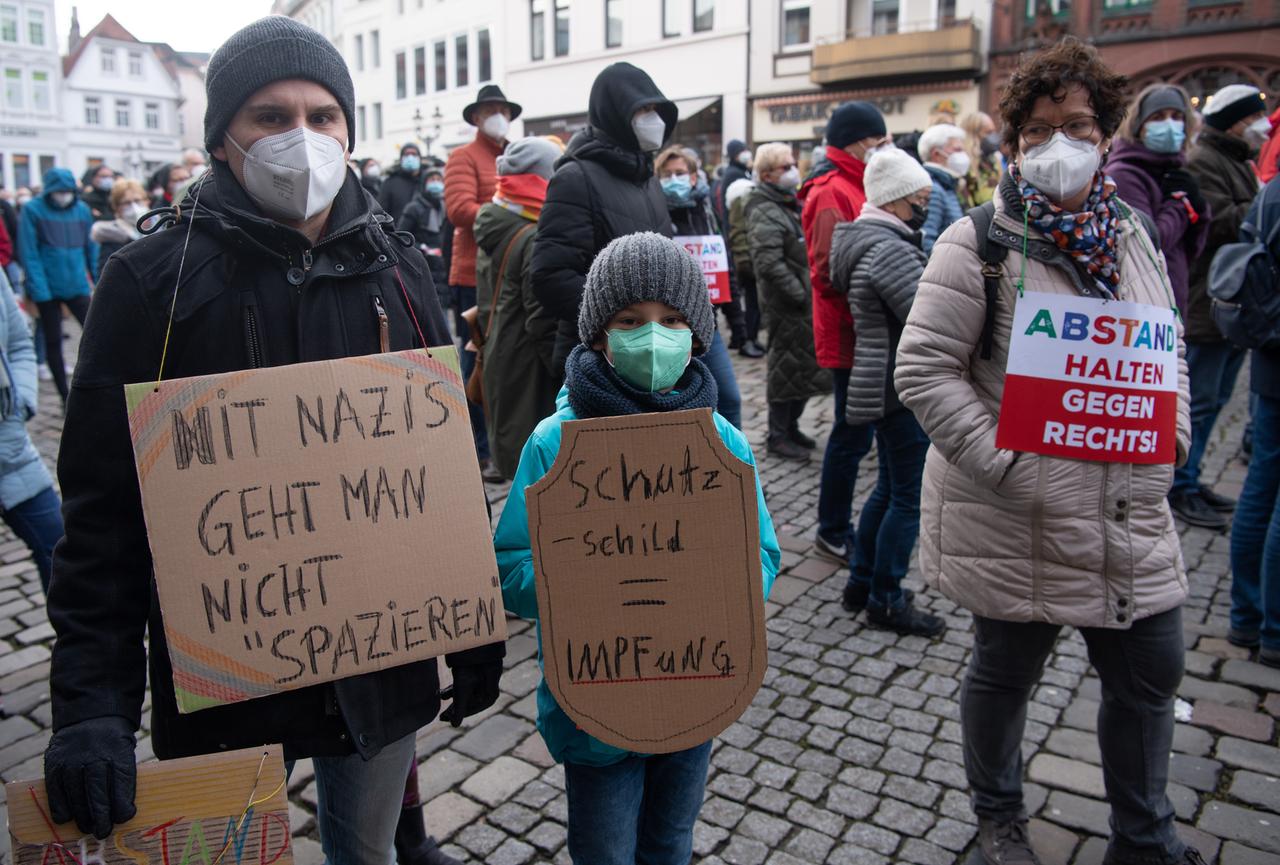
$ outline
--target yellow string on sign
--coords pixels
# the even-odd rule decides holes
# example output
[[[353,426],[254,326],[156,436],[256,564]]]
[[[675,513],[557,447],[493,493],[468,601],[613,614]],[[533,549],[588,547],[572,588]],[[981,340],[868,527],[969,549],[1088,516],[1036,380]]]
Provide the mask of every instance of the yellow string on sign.
[[[172,300],[167,323],[160,362],[154,389],[157,392],[163,376],[171,334],[173,321],[176,308],[176,300],[189,244],[197,208],[199,195],[204,183],[208,181],[209,173],[207,172],[194,187],[194,195],[191,206],[186,236],[184,242]],[[178,215],[180,220],[180,209],[175,205]]]
[[[286,783],[286,779],[282,779],[280,783],[272,792],[261,798],[254,799],[268,753],[264,752],[256,773],[247,804],[236,822],[233,830],[229,833],[225,845],[214,860],[212,865],[219,865],[254,808],[271,800],[283,789]]]

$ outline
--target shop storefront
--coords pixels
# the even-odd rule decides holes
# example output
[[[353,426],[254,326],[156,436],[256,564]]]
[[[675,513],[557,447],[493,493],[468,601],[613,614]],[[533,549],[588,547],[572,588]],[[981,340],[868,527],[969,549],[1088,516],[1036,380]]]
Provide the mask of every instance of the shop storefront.
[[[970,80],[942,84],[916,85],[896,88],[830,91],[758,98],[752,101],[750,116],[750,139],[757,144],[774,141],[789,143],[795,148],[802,170],[807,167],[813,150],[821,141],[830,115],[840,104],[853,100],[867,101],[876,105],[884,115],[888,132],[894,135],[922,130],[938,120],[954,121],[979,108],[979,88]]]

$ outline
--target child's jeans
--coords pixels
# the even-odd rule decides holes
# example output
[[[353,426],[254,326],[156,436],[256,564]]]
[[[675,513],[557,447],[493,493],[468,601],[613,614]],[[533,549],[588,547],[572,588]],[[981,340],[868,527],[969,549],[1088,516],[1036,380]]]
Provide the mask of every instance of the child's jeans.
[[[642,757],[632,756],[614,764],[601,767],[564,763],[568,806],[568,840],[570,856],[575,865],[688,865],[691,859],[693,827],[703,801],[711,746],[711,742],[680,752]]]

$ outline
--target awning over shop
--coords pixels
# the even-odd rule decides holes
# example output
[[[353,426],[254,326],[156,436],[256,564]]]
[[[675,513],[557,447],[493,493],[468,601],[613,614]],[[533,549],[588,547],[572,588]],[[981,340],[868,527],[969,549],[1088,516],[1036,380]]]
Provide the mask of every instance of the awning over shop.
[[[686,121],[720,101],[721,96],[708,96],[677,100],[673,100],[678,110],[679,121]]]

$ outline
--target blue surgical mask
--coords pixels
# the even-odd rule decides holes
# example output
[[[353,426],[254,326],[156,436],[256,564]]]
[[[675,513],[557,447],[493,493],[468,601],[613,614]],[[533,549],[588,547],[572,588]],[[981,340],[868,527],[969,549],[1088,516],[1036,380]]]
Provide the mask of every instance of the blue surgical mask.
[[[444,183],[440,181],[430,181],[425,184],[425,188],[428,193],[436,195],[442,194],[444,190]]]
[[[1176,119],[1168,119],[1157,121],[1148,121],[1143,128],[1143,142],[1147,148],[1154,152],[1168,154],[1180,153],[1185,140],[1184,122]]]
[[[689,174],[676,174],[661,180],[662,189],[669,202],[678,204],[687,203],[691,195],[693,188]]]
[[[416,172],[420,169],[421,165],[420,157],[416,155],[404,155],[400,161],[401,167],[406,171],[411,173]]]

